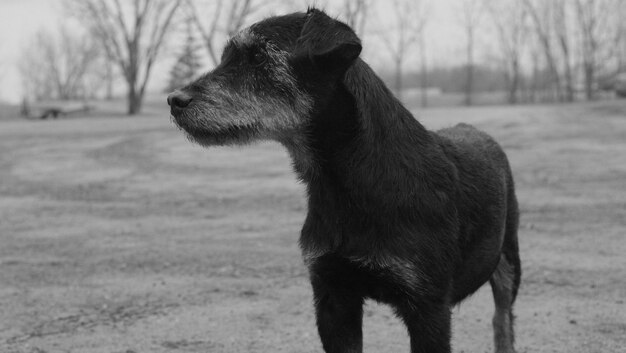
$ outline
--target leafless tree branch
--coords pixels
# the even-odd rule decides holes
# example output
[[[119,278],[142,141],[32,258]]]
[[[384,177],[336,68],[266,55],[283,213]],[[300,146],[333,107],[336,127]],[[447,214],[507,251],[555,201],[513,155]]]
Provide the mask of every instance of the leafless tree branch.
[[[429,9],[424,1],[420,0],[393,0],[394,12],[394,22],[397,26],[387,33],[388,37],[383,42],[388,49],[395,67],[395,92],[401,99],[403,87],[403,75],[404,65],[408,54],[417,43],[419,36],[427,22]]]
[[[365,26],[369,13],[370,8],[373,0],[344,0],[343,5],[343,13],[346,19],[346,23],[354,29],[359,36],[363,36],[365,30]]]
[[[69,4],[70,10],[95,36],[100,42],[108,57],[120,67],[128,87],[128,114],[135,114],[140,112],[146,87],[155,61],[156,61],[163,43],[172,26],[173,19],[180,7],[182,0],[134,0],[132,4],[124,3],[119,0],[71,0]]]
[[[30,46],[26,47],[20,66],[20,70],[27,95],[35,99],[73,99],[84,98],[94,95],[99,86],[90,84],[90,80],[94,79],[98,71],[98,65],[100,58],[99,48],[85,36],[70,33],[68,29],[61,27],[57,33],[39,32]]]
[[[231,37],[243,28],[248,22],[251,16],[270,3],[270,0],[231,0],[227,1],[219,0],[212,1],[190,0],[185,0],[185,7],[190,18],[201,37],[210,59],[215,66],[219,61],[219,55],[216,48],[218,41],[223,40],[225,36]]]

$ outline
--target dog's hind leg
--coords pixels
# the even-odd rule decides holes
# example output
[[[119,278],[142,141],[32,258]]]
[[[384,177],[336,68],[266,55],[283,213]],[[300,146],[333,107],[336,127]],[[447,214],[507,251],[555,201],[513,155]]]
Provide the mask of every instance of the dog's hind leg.
[[[522,267],[519,255],[519,247],[517,239],[517,233],[519,222],[519,209],[515,195],[515,189],[511,175],[509,173],[508,194],[508,200],[506,222],[504,233],[504,241],[498,264],[489,281],[495,302],[496,310],[493,319],[494,340],[496,353],[514,353],[515,334],[513,330],[513,322],[515,318],[513,314],[513,308],[522,276]]]
[[[496,353],[515,353],[514,344],[515,339],[514,332],[514,319],[513,308],[517,295],[521,279],[521,264],[519,254],[518,237],[519,211],[512,178],[509,171],[507,213],[503,244],[499,262],[490,279],[490,283],[495,301],[495,313],[493,317],[494,339]]]
[[[496,353],[514,353],[514,316],[512,310],[516,295],[517,290],[516,281],[516,272],[514,267],[503,253],[502,253],[499,263],[490,280],[495,303],[495,313],[493,317],[494,339]]]

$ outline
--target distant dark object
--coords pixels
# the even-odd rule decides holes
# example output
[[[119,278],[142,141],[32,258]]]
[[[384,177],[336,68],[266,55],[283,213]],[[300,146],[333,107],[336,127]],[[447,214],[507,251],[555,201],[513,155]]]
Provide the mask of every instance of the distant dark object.
[[[625,98],[626,98],[626,73],[617,76],[616,81],[615,79],[615,84],[614,88],[616,93],[618,97]]]
[[[31,103],[24,99],[21,105],[21,115],[26,118],[45,120],[48,119],[56,119],[60,117],[63,117],[80,113],[86,113],[92,111],[94,107],[85,103],[80,103],[61,101],[55,101],[39,103]]]
[[[610,92],[611,91],[615,92],[616,95],[621,98],[626,98],[626,72],[612,76],[606,76],[599,80],[599,87],[601,90]]]
[[[20,107],[20,115],[23,117],[29,117],[30,115],[31,108],[30,107],[30,102],[27,100],[29,99],[23,98]]]
[[[521,270],[517,241],[518,211],[511,171],[505,154],[495,141],[485,133],[465,124],[436,132],[428,131],[403,107],[365,62],[360,59],[361,42],[351,28],[316,9],[307,12],[269,18],[253,25],[230,40],[224,51],[220,65],[207,75],[168,97],[175,123],[197,142],[205,146],[239,144],[261,139],[274,139],[286,146],[293,160],[296,173],[307,185],[308,213],[301,235],[300,243],[313,287],[319,333],[326,352],[362,352],[362,319],[364,298],[371,298],[391,305],[407,326],[411,341],[411,352],[448,353],[450,349],[451,308],[489,281],[494,295],[496,310],[493,320],[497,353],[512,353],[514,340],[512,307],[520,284]]]
[[[45,109],[43,113],[41,114],[40,119],[45,120],[43,119],[51,118],[55,119],[61,116],[67,116],[72,114],[83,113],[91,112],[94,108],[88,105],[84,105],[84,106],[72,109],[61,107],[53,107]]]
[[[70,12],[99,43],[107,55],[107,60],[116,64],[124,79],[127,89],[127,109],[128,115],[135,115],[141,112],[151,72],[154,68],[154,64],[162,53],[162,46],[168,36],[175,32],[171,30],[174,23],[178,22],[175,16],[185,1],[177,0],[126,1],[123,6],[120,0],[67,0],[66,3]],[[119,38],[124,38],[124,46],[119,42]]]
[[[40,119],[44,120],[50,118],[56,119],[60,115],[66,115],[66,113],[59,108],[49,108],[45,110],[44,111],[40,117]]]

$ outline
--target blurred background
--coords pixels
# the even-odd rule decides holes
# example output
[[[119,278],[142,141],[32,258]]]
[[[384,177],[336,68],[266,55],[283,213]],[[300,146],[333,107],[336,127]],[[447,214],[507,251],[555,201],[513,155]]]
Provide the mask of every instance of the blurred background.
[[[467,121],[495,136],[509,154],[516,180],[522,213],[520,239],[524,272],[517,308],[518,352],[622,352],[626,344],[626,54],[626,0],[321,0],[315,1],[251,0],[0,0],[0,352],[50,353],[55,352],[322,352],[315,326],[306,269],[301,261],[297,240],[306,209],[303,186],[295,181],[287,154],[279,145],[268,142],[242,148],[201,148],[188,142],[169,120],[166,94],[216,66],[226,39],[247,26],[270,15],[301,11],[312,4],[353,26],[365,45],[362,56],[429,130]],[[490,352],[492,301],[487,287],[454,311],[454,352]],[[408,336],[389,308],[368,302],[365,313],[365,346],[367,352],[408,351]]]
[[[364,57],[405,102],[422,106],[439,106],[560,102],[607,99],[626,95],[626,31],[623,19],[626,15],[625,2],[617,0],[504,0],[500,1],[474,0],[409,1],[333,0],[314,3],[350,24],[362,38],[365,45]],[[186,0],[138,3],[136,11],[132,1],[111,2],[87,1],[4,0],[0,5],[2,15],[0,57],[0,100],[5,101],[4,115],[15,115],[15,105],[19,105],[18,113],[28,117],[42,117],[46,108],[59,108],[63,111],[80,106],[96,106],[103,101],[124,100],[126,113],[139,114],[151,97],[170,91],[216,65],[226,39],[244,27],[271,14],[305,10],[307,2],[272,0]]]

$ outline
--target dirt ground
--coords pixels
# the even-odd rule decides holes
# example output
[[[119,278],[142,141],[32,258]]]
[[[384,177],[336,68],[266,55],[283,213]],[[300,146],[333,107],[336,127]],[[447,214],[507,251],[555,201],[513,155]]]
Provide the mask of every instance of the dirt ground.
[[[190,144],[168,120],[164,109],[163,116],[93,118],[50,121],[2,121],[0,129],[0,353],[100,352],[105,353],[183,352],[322,352],[312,315],[311,292],[296,242],[305,211],[303,188],[292,175],[289,161],[282,147],[269,143],[239,148],[214,148],[207,150]],[[606,103],[510,108],[436,109],[419,112],[419,119],[430,129],[465,121],[476,125],[497,137],[509,154],[515,174],[522,213],[520,233],[523,281],[516,305],[518,352],[626,352],[626,113],[626,101]],[[485,287],[454,310],[454,352],[492,352],[492,303],[489,287]],[[408,338],[400,322],[387,307],[367,302],[365,324],[365,351],[369,353],[408,352]]]

